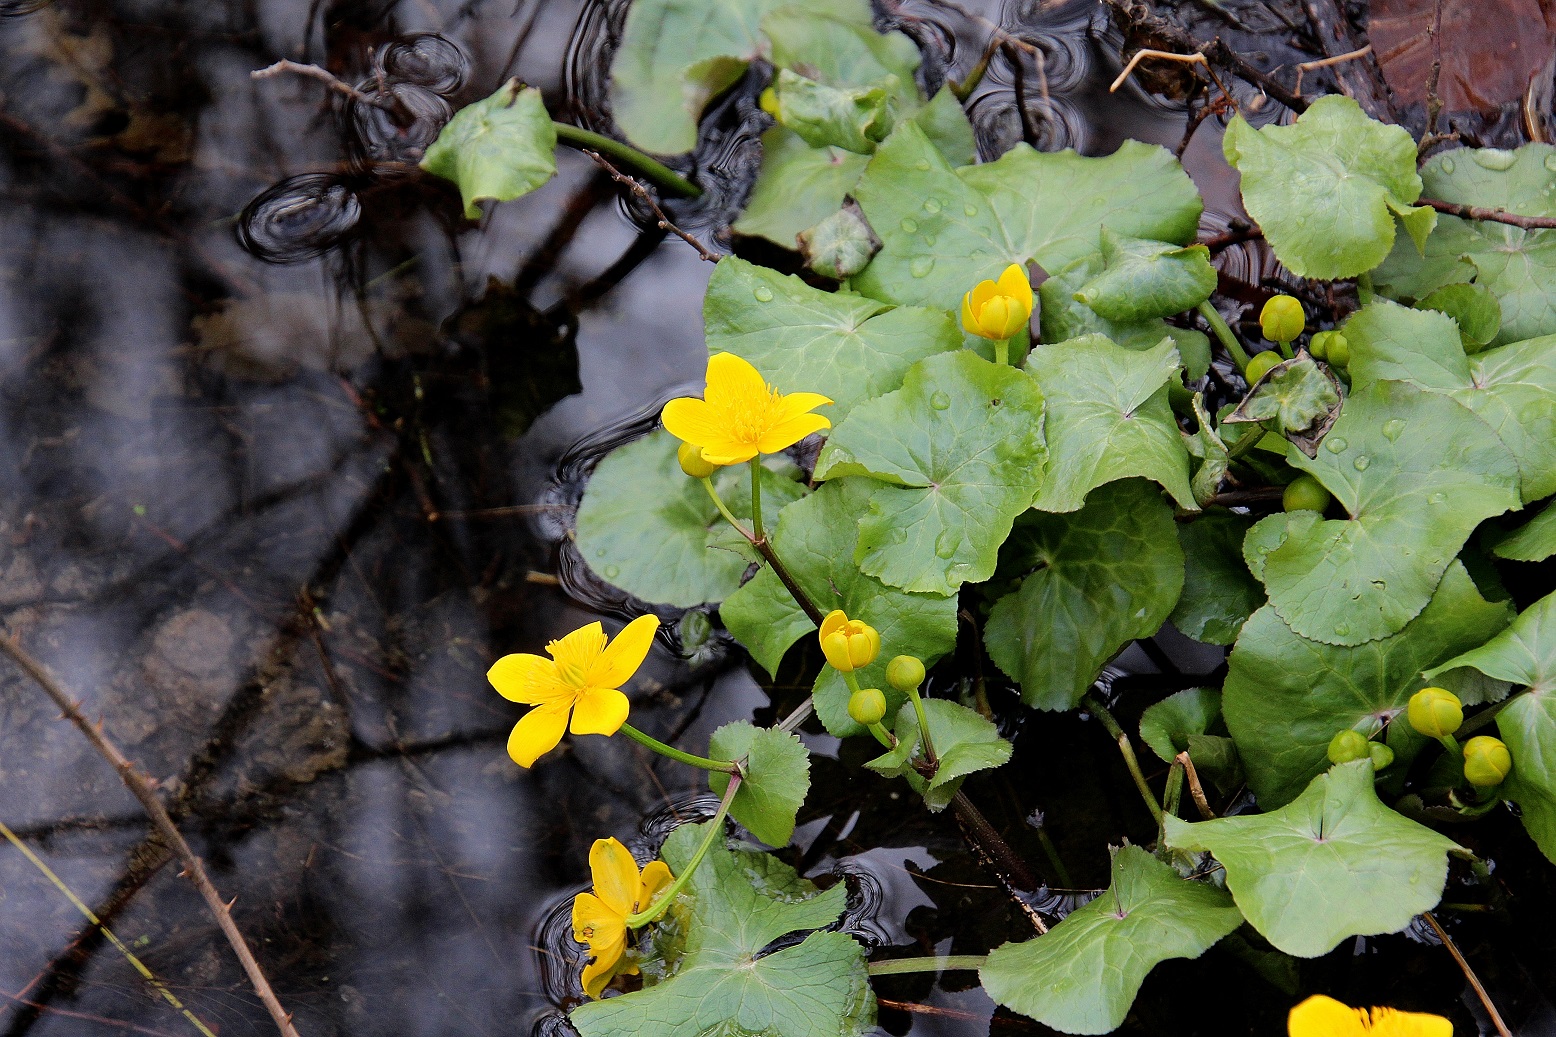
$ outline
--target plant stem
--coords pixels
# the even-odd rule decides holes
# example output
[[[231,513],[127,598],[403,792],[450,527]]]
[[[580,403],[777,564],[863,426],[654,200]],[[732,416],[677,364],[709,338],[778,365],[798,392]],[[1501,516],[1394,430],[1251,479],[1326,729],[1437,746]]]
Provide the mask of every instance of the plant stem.
[[[933,768],[938,769],[938,758],[935,752],[925,710],[917,688],[913,688],[907,692],[914,707],[918,723],[926,761]]]
[[[1438,740],[1442,745],[1453,757],[1462,758],[1462,750],[1458,742],[1452,734],[1441,736]]]
[[[1457,736],[1468,736],[1481,729],[1493,721],[1499,712],[1517,699],[1530,693],[1528,688],[1511,695],[1487,709],[1465,720],[1456,733]]]
[[[957,791],[951,802],[951,806],[969,838],[977,848],[986,853],[1011,882],[1026,891],[1036,891],[1040,886],[1021,859],[981,813],[963,791]]]
[[[1229,463],[1238,460],[1253,449],[1262,439],[1268,431],[1261,422],[1246,430],[1228,451],[1227,459]]]
[[[1056,846],[1046,830],[1046,826],[1041,826],[1036,829],[1039,841],[1060,885],[1066,888],[1073,888],[1074,884],[1059,854]]]
[[[738,532],[749,542],[754,542],[755,536],[738,521],[722,500],[713,484],[711,477],[702,477],[701,482],[720,513],[733,528]]]
[[[635,929],[657,920],[665,911],[689,880],[708,852],[716,839],[724,837],[724,821],[734,797],[742,782],[741,775],[737,771],[731,777],[727,788],[702,842],[689,863],[671,885],[660,894],[650,906],[626,919],[627,928]]]
[[[1216,309],[1207,300],[1200,303],[1197,310],[1205,320],[1218,340],[1230,355],[1240,375],[1245,372],[1250,358],[1234,334]]]
[[[994,341],[995,362],[999,365],[1004,366],[1009,366],[1009,339],[1000,339]]]
[[[707,770],[735,774],[738,769],[735,763],[697,756],[672,747],[646,734],[627,723],[623,723],[619,730],[633,740],[659,754],[676,761]]]
[[[750,460],[751,482],[752,528],[756,541],[765,541],[760,496],[760,474],[761,470],[760,455]]]
[[[872,735],[884,746],[889,750],[895,749],[898,743],[894,735],[887,731],[880,722],[877,722],[868,726]]]
[[[981,968],[987,959],[984,955],[950,955],[945,956],[893,959],[867,963],[867,969],[870,976],[878,976],[959,970],[976,970]]]
[[[636,173],[666,192],[681,197],[699,197],[703,191],[674,171],[643,153],[617,140],[561,122],[553,122],[558,140],[580,150],[586,149],[599,152]]]
[[[710,479],[704,478],[702,483],[720,512],[730,523],[772,567],[774,572],[810,620],[819,628],[824,615],[793,578],[776,554],[767,538],[756,534],[742,526],[733,516],[718,494]],[[802,716],[795,724],[804,721]]]
[[[1093,695],[1086,695],[1081,704],[1100,721],[1116,741],[1125,763],[1153,818],[1161,826],[1164,815],[1161,807],[1144,776],[1127,734],[1122,729],[1110,712]]]

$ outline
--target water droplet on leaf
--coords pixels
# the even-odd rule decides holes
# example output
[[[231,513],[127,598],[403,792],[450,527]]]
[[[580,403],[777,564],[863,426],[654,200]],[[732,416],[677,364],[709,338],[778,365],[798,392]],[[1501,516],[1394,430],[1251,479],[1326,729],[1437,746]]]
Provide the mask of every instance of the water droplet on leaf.
[[[925,277],[933,270],[935,263],[935,258],[926,256],[918,256],[911,261],[909,267],[910,274],[917,279]]]
[[[1404,429],[1405,423],[1403,419],[1395,418],[1385,422],[1382,427],[1383,435],[1392,442],[1397,441]]]
[[[904,217],[900,223],[902,230],[910,234],[916,233],[918,229],[918,225],[916,221],[909,217]]]
[[[754,289],[753,295],[758,302],[770,302],[774,298],[774,294],[770,288],[766,286],[759,286]]]
[[[1454,162],[1451,158],[1444,158],[1441,163],[1441,168],[1444,174],[1451,175],[1455,172],[1456,166]]]
[[[948,559],[954,556],[956,552],[959,538],[952,530],[943,530],[936,538],[935,547],[935,554],[942,559]]]
[[[603,574],[606,579],[612,580],[617,578],[620,574],[619,566],[614,565],[608,565],[603,569]]]
[[[964,205],[964,214],[969,217],[977,216],[979,211],[977,207],[970,204]]]
[[[950,406],[950,399],[948,394],[942,391],[937,391],[930,397],[930,404],[932,408],[938,411],[944,411]]]
[[[1495,171],[1503,171],[1511,167],[1516,160],[1516,154],[1512,151],[1501,149],[1480,149],[1470,151],[1470,158],[1484,168]]]
[[[1358,472],[1366,470],[1370,464],[1370,458],[1365,455],[1358,455],[1353,462],[1353,466]]]
[[[1325,445],[1328,450],[1333,453],[1339,453],[1344,451],[1348,445],[1348,441],[1341,437],[1330,437],[1325,440]]]

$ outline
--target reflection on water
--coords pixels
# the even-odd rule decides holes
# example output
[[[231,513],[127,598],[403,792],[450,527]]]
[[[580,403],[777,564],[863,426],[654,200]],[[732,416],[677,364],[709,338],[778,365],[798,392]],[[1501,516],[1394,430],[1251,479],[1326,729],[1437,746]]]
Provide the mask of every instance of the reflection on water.
[[[698,776],[620,741],[581,737],[524,773],[502,751],[517,712],[488,689],[483,672],[500,653],[531,649],[596,616],[613,623],[645,608],[599,581],[571,547],[571,513],[592,465],[703,371],[699,308],[710,267],[606,191],[592,163],[564,151],[557,181],[468,225],[452,189],[409,168],[451,112],[515,74],[543,89],[552,108],[605,131],[604,52],[620,34],[622,0],[504,4],[271,0],[187,5],[158,0],[1,0],[0,59],[0,621],[58,674],[163,789],[305,1036],[567,1033],[558,1010],[579,994],[565,905],[587,880],[588,844],[614,834],[645,850],[708,804]],[[0,814],[204,1021],[225,1035],[274,1032],[214,929],[113,773],[10,667],[0,665]],[[885,953],[973,953],[1031,930],[942,818],[930,818],[857,765],[869,749],[807,734],[816,756],[812,795],[790,858],[819,881],[850,884],[846,928]],[[1138,99],[1100,100],[1113,61],[1089,3],[986,3],[959,14],[925,0],[881,2],[881,13],[924,46],[926,87],[967,74],[999,21],[1011,31],[972,107],[986,155],[1022,140],[1104,149],[1126,132],[1174,145],[1182,114]],[[188,1027],[18,854],[0,854],[0,1034],[187,1033]],[[1095,726],[1070,717],[1011,727],[1022,763],[986,783],[991,814],[1038,866],[1031,789],[1067,789],[1046,827],[1083,888],[1104,880],[1106,840],[1153,834]],[[706,612],[666,613],[665,633],[634,689],[634,723],[695,747],[722,723],[792,706],[804,674],[784,669],[768,697]],[[708,193],[670,206],[676,220],[722,248],[759,156],[755,73],[711,113],[700,149],[684,163]],[[896,977],[880,985],[889,1033],[983,1034],[993,1007],[962,978]],[[350,101],[311,78],[249,76],[282,58],[320,64],[369,99]],[[1057,892],[1035,906],[1060,914],[1085,896]],[[1181,1013],[1152,1032],[1191,1032]],[[1147,1005],[1188,974],[1169,971]],[[1269,990],[1246,971],[1252,1004]]]

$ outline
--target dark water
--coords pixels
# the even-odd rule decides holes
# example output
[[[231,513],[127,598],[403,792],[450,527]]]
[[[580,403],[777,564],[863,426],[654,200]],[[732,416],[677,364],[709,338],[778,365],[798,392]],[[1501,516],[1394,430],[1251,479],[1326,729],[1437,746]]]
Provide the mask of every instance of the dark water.
[[[569,547],[570,510],[594,461],[703,370],[699,304],[711,267],[617,201],[586,159],[563,150],[558,180],[468,226],[449,187],[417,176],[413,163],[448,115],[514,73],[543,88],[552,110],[604,130],[603,69],[624,5],[564,2],[56,0],[0,0],[0,623],[49,664],[130,756],[159,780],[304,1036],[568,1033],[558,1013],[581,994],[565,914],[593,840],[610,834],[643,846],[710,805],[695,775],[618,739],[582,738],[523,773],[502,750],[517,713],[485,684],[486,666],[596,618],[620,619],[642,608],[596,580]],[[274,1032],[216,930],[113,773],[15,670],[0,664],[0,819],[17,831],[207,1025],[224,1035]],[[788,858],[819,881],[850,883],[850,929],[885,954],[976,953],[1032,930],[954,830],[857,766],[867,749],[815,734],[815,785]],[[969,110],[989,156],[1018,139],[1105,153],[1126,135],[1177,146],[1185,123],[1181,106],[1136,92],[1108,96],[1118,41],[1089,3],[974,4],[1034,48],[1001,53]],[[1126,1033],[1274,1033],[1301,989],[1445,1012],[1473,1032],[1460,974],[1441,948],[1404,935],[1360,942],[1298,969],[1227,945],[1153,974]],[[0,847],[0,1036],[193,1032],[19,853]],[[1080,890],[1106,883],[1107,843],[1152,838],[1150,823],[1098,725],[1073,717],[1020,718],[992,673],[989,694],[1019,755],[971,789],[1022,854],[1057,887],[1035,829],[1041,822]],[[726,639],[695,618],[670,628],[635,687],[634,723],[695,748],[719,724],[791,707],[810,678],[797,668],[762,688]],[[1448,920],[1510,1017],[1534,1032],[1556,978],[1545,928],[1482,912]],[[675,215],[720,249],[757,160],[753,89],[740,88],[711,115],[695,165],[709,197]],[[896,977],[877,983],[886,1033],[1038,1032],[954,978]],[[1168,638],[1126,654],[1115,689],[1126,725],[1153,699],[1216,669],[1221,655]],[[924,46],[930,80],[962,75],[983,49],[988,25],[925,1],[881,7]],[[1549,877],[1503,818],[1485,836],[1521,916],[1550,918]],[[1236,201],[1211,122],[1185,154],[1211,202],[1206,228],[1224,227]],[[281,58],[318,63],[397,107],[393,115],[292,75],[254,81],[248,74]],[[1251,280],[1270,266],[1250,251],[1230,259]],[[1039,907],[1080,903],[1084,895],[1054,894]],[[1296,54],[1271,34],[1271,62]]]

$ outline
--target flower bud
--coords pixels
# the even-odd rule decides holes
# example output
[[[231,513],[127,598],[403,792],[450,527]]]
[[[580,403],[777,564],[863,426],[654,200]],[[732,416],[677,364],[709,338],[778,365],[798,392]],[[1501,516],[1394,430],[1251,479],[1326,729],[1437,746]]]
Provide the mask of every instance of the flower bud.
[[[1342,333],[1332,331],[1331,336],[1327,341],[1326,358],[1331,367],[1344,368],[1348,367],[1350,352],[1348,340]]]
[[[1268,350],[1256,354],[1250,359],[1244,373],[1245,379],[1250,386],[1255,383],[1274,367],[1281,363],[1284,358],[1275,350]]]
[[[1328,746],[1327,755],[1332,764],[1341,764],[1367,758],[1369,754],[1369,741],[1366,736],[1355,730],[1347,729],[1339,732],[1332,738]]]
[[[1307,348],[1309,353],[1314,359],[1323,360],[1327,358],[1330,344],[1335,336],[1340,333],[1333,331],[1319,331],[1312,335]]]
[[[1431,738],[1441,738],[1452,735],[1463,723],[1462,703],[1456,695],[1442,688],[1428,687],[1416,692],[1408,701],[1407,714],[1410,725],[1418,732]]]
[[[1283,509],[1287,512],[1305,510],[1323,512],[1333,499],[1328,490],[1312,476],[1303,474],[1286,486],[1282,496]]]
[[[1368,750],[1374,766],[1374,770],[1380,772],[1388,768],[1395,759],[1395,752],[1387,745],[1381,742],[1372,741],[1368,743]]]
[[[1495,737],[1482,735],[1469,739],[1463,747],[1465,777],[1473,785],[1479,788],[1492,787],[1501,784],[1512,770],[1513,764],[1510,753],[1505,744]]]
[[[683,442],[678,448],[677,456],[681,468],[686,475],[693,478],[700,479],[709,477],[717,470],[718,466],[703,459],[702,454],[702,448],[690,443]]]
[[[1298,337],[1305,328],[1305,320],[1301,304],[1293,297],[1286,295],[1275,295],[1267,301],[1260,313],[1260,324],[1264,336],[1272,342],[1287,343]]]
[[[887,668],[887,679],[891,686],[898,691],[907,692],[917,689],[925,678],[925,668],[921,659],[908,655],[898,655],[891,660]]]
[[[981,281],[964,296],[961,312],[963,326],[969,333],[993,340],[1007,340],[1028,326],[1034,306],[1034,295],[1025,269],[1011,263],[996,281],[990,280]]]
[[[876,659],[880,650],[880,637],[875,628],[863,622],[849,619],[842,610],[835,610],[824,617],[818,636],[822,650],[829,664],[842,672],[851,672],[868,665]]]
[[[855,722],[867,727],[881,722],[885,714],[886,702],[883,692],[875,688],[866,688],[854,693],[850,696],[847,707],[849,715]]]
[[[772,86],[767,86],[759,96],[759,107],[766,113],[775,118],[779,116],[780,108],[776,91]]]

